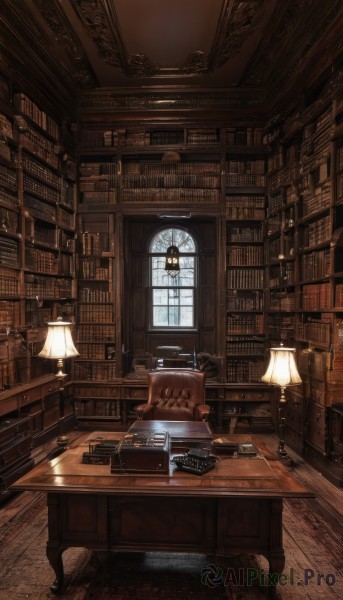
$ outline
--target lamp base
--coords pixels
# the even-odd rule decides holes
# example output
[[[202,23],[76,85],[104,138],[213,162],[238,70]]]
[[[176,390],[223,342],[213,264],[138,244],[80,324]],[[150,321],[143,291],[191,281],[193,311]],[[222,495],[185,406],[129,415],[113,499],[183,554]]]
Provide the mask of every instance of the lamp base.
[[[62,435],[59,435],[56,441],[57,446],[60,448],[66,448],[67,447],[69,442],[69,438],[64,434],[60,434]]]
[[[289,458],[287,452],[283,446],[279,442],[279,445],[276,451],[279,457],[283,459]]]

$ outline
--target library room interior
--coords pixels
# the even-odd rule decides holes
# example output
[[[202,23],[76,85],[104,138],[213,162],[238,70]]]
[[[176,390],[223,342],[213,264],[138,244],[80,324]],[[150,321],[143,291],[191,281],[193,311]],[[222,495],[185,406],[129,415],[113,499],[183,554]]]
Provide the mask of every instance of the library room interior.
[[[343,4],[342,0],[77,0],[1,0],[0,19],[0,600],[60,598],[64,600],[181,600],[185,598],[247,600],[314,600],[343,598]]]

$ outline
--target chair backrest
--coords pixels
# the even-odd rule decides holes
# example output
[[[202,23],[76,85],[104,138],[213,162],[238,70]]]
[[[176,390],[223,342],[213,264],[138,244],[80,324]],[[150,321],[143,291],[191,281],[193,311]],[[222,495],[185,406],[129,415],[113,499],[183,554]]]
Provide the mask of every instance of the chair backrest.
[[[205,380],[206,376],[203,372],[184,369],[160,369],[162,370],[151,371],[147,373],[148,391],[148,403],[154,406],[153,419],[166,420],[197,420],[195,407],[205,403]]]

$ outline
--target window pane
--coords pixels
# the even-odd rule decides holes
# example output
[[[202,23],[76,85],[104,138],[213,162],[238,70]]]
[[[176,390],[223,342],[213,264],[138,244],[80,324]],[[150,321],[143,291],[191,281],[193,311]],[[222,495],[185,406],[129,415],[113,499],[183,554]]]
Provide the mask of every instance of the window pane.
[[[153,305],[167,305],[168,291],[167,289],[154,289],[153,292]]]
[[[193,322],[193,308],[192,306],[188,306],[186,307],[181,307],[180,312],[180,321],[179,325],[185,327],[193,327],[194,323]]]
[[[181,253],[188,252],[195,252],[196,250],[194,241],[191,235],[188,234],[185,230],[174,228],[166,228],[159,232],[153,239],[150,246],[150,253],[165,253],[168,247],[172,245],[176,245]]]
[[[180,302],[182,305],[186,305],[193,306],[193,304],[194,294],[192,289],[180,289]]]
[[[179,320],[179,311],[180,311],[179,307],[169,307],[169,326],[178,326],[180,325]]]
[[[168,311],[167,307],[166,307],[157,306],[153,307],[153,325],[156,326],[163,327],[167,327],[168,325]]]

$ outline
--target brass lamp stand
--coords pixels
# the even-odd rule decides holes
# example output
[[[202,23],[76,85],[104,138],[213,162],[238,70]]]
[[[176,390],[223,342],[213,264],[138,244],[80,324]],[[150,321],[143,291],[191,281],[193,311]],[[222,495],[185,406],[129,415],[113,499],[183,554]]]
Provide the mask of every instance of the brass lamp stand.
[[[297,368],[295,360],[295,349],[282,346],[270,349],[270,360],[266,372],[261,378],[263,382],[280,387],[280,396],[278,404],[278,416],[279,442],[277,450],[278,455],[282,458],[286,458],[287,454],[284,441],[286,421],[285,420],[284,411],[287,401],[285,395],[285,390],[287,386],[300,384],[302,381]]]
[[[57,442],[57,447],[62,450],[66,448],[69,440],[64,433],[64,400],[63,402],[64,380],[67,374],[63,372],[64,366],[64,359],[74,357],[80,355],[74,345],[70,328],[71,323],[63,321],[60,316],[55,322],[48,322],[48,328],[47,335],[44,346],[39,355],[42,358],[57,360],[57,370],[56,377],[60,382],[60,408],[59,431]]]

